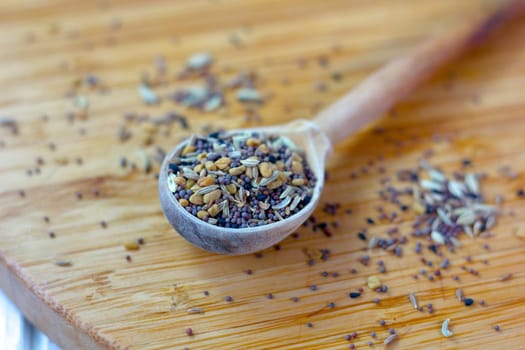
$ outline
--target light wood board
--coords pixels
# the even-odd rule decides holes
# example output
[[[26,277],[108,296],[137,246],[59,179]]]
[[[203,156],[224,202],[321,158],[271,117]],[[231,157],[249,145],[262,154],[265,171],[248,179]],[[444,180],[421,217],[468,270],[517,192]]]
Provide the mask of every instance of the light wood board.
[[[254,124],[245,120],[242,107],[229,95],[229,109],[216,114],[187,111],[166,100],[158,106],[144,106],[136,90],[145,71],[154,76],[153,59],[159,54],[165,57],[171,77],[183,67],[186,58],[194,52],[209,51],[215,56],[214,70],[222,78],[236,71],[255,70],[260,78],[259,89],[269,98],[259,111],[265,126],[301,117],[309,118],[386,61],[404,53],[424,37],[463,18],[483,1],[400,0],[298,1],[255,0],[251,1],[4,1],[0,3],[0,118],[11,117],[19,122],[19,135],[14,137],[6,127],[0,129],[0,286],[33,322],[63,348],[166,349],[344,349],[350,346],[344,335],[357,331],[356,348],[382,348],[390,326],[400,335],[391,348],[460,349],[498,348],[519,349],[524,343],[525,242],[514,234],[523,228],[524,201],[515,192],[524,185],[525,157],[525,22],[519,20],[443,72],[372,127],[335,148],[327,169],[329,176],[321,203],[341,202],[340,214],[335,218],[318,209],[317,219],[340,222],[331,239],[302,227],[299,238],[283,241],[279,251],[271,249],[258,256],[227,257],[204,252],[188,244],[172,230],[161,213],[154,174],[143,173],[140,156],[145,130],[131,125],[132,139],[122,144],[116,135],[126,113],[147,113],[153,117],[174,110],[187,116],[192,131],[200,132],[205,126],[235,128]],[[434,150],[430,162],[448,172],[459,169],[463,158],[472,159],[472,169],[488,173],[481,186],[489,203],[500,193],[505,197],[504,211],[490,239],[462,237],[463,247],[449,256],[451,265],[436,282],[411,278],[423,267],[413,250],[416,240],[410,237],[413,213],[403,213],[399,231],[410,238],[401,259],[381,250],[367,251],[357,234],[382,203],[378,195],[380,178],[415,164],[426,150]],[[64,96],[74,83],[89,73],[99,76],[109,91],[104,94],[84,88],[80,92],[90,100],[88,119],[68,122],[67,112],[74,110],[72,98]],[[154,143],[168,150],[191,132],[174,125],[169,136],[159,132]],[[304,249],[331,249],[331,259],[308,266]],[[376,273],[389,287],[388,293],[377,295],[366,287],[366,277]],[[421,304],[433,303],[435,313],[413,311],[406,295],[415,291]],[[466,307],[454,297],[457,286],[476,301],[484,299],[487,305]],[[122,243],[142,237],[146,243],[139,251],[126,252]],[[442,320],[450,318],[454,337],[444,338],[440,331]],[[392,223],[378,222],[368,232],[383,236]],[[164,95],[182,84],[172,79],[158,90]],[[138,170],[119,167],[121,155],[138,164]],[[505,164],[518,173],[512,180],[497,172]],[[39,174],[26,175],[40,156],[44,161]],[[348,293],[364,286],[362,297],[350,300]],[[363,267],[357,259],[369,253],[371,264]],[[377,262],[384,259],[388,272],[379,275]],[[71,267],[56,266],[56,259],[71,259]],[[479,270],[479,277],[462,270],[463,265]],[[187,314],[187,308],[203,308],[204,314]],[[426,250],[423,254],[437,264],[441,259]],[[514,278],[502,283],[497,277],[512,272]],[[321,277],[322,271],[337,272],[339,277]],[[320,80],[328,86],[324,93],[315,88]],[[185,328],[191,327],[196,335],[186,337]],[[329,61],[326,66],[318,64],[321,57]],[[371,301],[376,296],[382,299],[378,306]],[[474,262],[464,262],[469,254]]]

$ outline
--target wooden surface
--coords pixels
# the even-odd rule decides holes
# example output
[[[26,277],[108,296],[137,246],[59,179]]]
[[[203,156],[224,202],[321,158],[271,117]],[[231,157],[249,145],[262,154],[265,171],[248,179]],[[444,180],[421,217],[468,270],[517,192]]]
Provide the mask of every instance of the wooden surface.
[[[518,21],[449,68],[369,129],[336,148],[328,166],[329,177],[321,203],[341,202],[340,216],[333,217],[318,209],[317,219],[340,222],[331,238],[301,227],[299,238],[282,241],[281,249],[264,251],[262,256],[227,257],[203,252],[182,240],[163,218],[158,199],[154,174],[141,171],[144,129],[131,125],[132,139],[123,143],[116,137],[125,113],[147,113],[153,116],[175,110],[188,116],[191,130],[254,125],[244,119],[242,106],[232,100],[227,110],[216,113],[189,112],[167,101],[157,106],[145,106],[136,91],[144,72],[154,75],[153,58],[161,53],[167,60],[169,77],[181,69],[187,56],[203,50],[213,53],[216,63],[213,69],[222,77],[224,70],[255,70],[260,76],[259,88],[269,99],[259,110],[264,125],[279,123],[299,117],[313,118],[317,110],[348,90],[377,67],[410,48],[427,35],[460,19],[483,1],[399,0],[359,1],[183,1],[71,2],[3,1],[0,5],[0,87],[1,118],[15,118],[19,124],[18,137],[5,127],[0,127],[0,286],[38,327],[64,348],[195,349],[345,349],[350,345],[343,336],[356,330],[360,335],[352,341],[361,350],[370,339],[379,350],[390,326],[396,329],[400,338],[390,347],[437,349],[522,348],[524,341],[525,242],[515,235],[523,230],[524,203],[515,192],[524,185],[525,157],[525,21]],[[355,234],[366,225],[365,218],[377,216],[382,166],[388,176],[403,168],[415,166],[423,151],[434,150],[430,161],[448,172],[460,168],[462,158],[472,158],[473,168],[489,175],[481,186],[490,203],[498,193],[505,196],[504,212],[490,239],[462,237],[463,247],[454,254],[445,253],[452,265],[434,282],[411,277],[423,267],[413,249],[416,239],[410,238],[412,213],[403,213],[400,231],[410,237],[403,259],[380,250],[368,251]],[[79,87],[90,103],[88,118],[69,121],[66,113],[76,110],[67,91],[88,73],[97,74],[107,89],[106,93]],[[169,137],[159,132],[154,143],[168,150],[191,131],[173,125]],[[308,266],[304,249],[331,249],[331,259]],[[388,293],[377,295],[366,287],[366,277],[376,274],[389,286]],[[433,303],[435,313],[414,311],[407,299],[408,292],[415,292],[421,304]],[[476,301],[484,298],[487,305],[466,307],[455,299],[457,286]],[[138,251],[126,252],[122,243],[142,237],[146,242]],[[444,338],[440,331],[442,320],[450,318],[454,337]],[[368,231],[382,236],[392,224],[380,221]],[[506,164],[519,174],[512,180],[497,171]],[[139,169],[121,168],[118,161],[124,154]],[[180,84],[172,79],[157,91],[168,93]],[[359,299],[350,299],[347,295],[361,286],[366,290]],[[376,262],[383,259],[389,272],[379,275]],[[368,268],[357,262],[366,253],[372,258]],[[476,277],[460,269],[464,265],[480,270]],[[55,260],[71,260],[72,267],[56,266]],[[513,273],[513,278],[503,283],[497,278],[505,273]],[[204,314],[187,314],[187,308],[203,308]],[[318,92],[315,83],[325,81],[327,92]],[[424,255],[437,264],[441,259],[426,250]],[[321,277],[323,271],[339,273],[339,277]],[[190,326],[196,335],[189,337],[184,332]],[[38,166],[41,174],[26,175]],[[328,60],[328,65],[319,65],[320,56]],[[377,306],[372,301],[376,295],[382,299]],[[37,166],[36,158],[42,158],[46,164]],[[465,263],[468,254],[474,261]]]

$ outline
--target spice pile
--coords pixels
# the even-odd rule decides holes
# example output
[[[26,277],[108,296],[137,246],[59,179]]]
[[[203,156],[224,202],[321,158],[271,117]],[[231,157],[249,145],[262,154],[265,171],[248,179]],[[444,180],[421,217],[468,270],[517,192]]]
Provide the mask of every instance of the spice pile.
[[[204,137],[192,136],[178,156],[170,162],[167,185],[181,206],[191,214],[208,223],[227,228],[242,228],[259,226],[279,221],[297,213],[310,202],[316,179],[306,160],[290,139],[280,136],[269,136],[257,133],[229,135],[225,133],[217,132]]]

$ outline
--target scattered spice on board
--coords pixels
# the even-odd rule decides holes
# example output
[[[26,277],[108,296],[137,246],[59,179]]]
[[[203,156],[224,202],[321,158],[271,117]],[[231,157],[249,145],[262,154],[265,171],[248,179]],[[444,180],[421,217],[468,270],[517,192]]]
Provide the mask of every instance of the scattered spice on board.
[[[70,260],[56,260],[55,263],[57,266],[64,267],[69,267],[73,265],[72,261]]]
[[[204,136],[192,136],[180,152],[169,164],[168,187],[181,206],[191,214],[208,223],[226,228],[242,228],[258,226],[280,221],[295,214],[305,207],[311,200],[316,179],[306,160],[290,139],[282,137],[251,133],[228,134],[219,132]]]

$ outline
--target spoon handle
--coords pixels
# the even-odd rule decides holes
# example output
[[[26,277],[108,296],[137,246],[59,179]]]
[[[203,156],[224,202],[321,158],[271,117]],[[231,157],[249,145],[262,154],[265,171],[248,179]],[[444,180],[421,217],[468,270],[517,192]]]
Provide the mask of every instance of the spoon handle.
[[[525,0],[499,0],[492,3],[459,24],[447,30],[440,35],[432,36],[424,41],[411,52],[388,63],[361,83],[354,89],[318,114],[314,121],[326,134],[333,144],[340,142],[383,114],[387,111],[396,103],[408,95],[438,69],[458,56],[468,49],[481,42],[496,28],[525,10]]]

